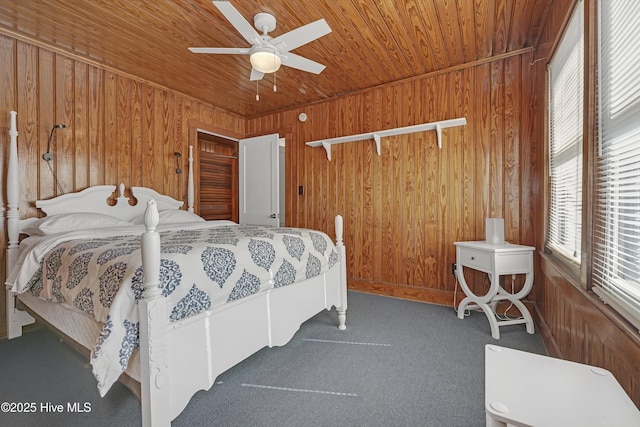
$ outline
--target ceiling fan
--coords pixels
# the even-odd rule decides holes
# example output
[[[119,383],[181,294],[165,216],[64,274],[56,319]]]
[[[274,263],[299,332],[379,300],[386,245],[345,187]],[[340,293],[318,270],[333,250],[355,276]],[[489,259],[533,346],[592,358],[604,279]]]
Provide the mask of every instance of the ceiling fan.
[[[216,54],[249,54],[252,67],[250,81],[261,80],[266,73],[272,73],[278,70],[281,65],[316,74],[322,72],[325,66],[319,63],[292,53],[290,51],[326,35],[332,31],[324,19],[310,23],[274,38],[267,34],[276,28],[276,19],[273,15],[266,13],[258,13],[254,18],[254,26],[263,33],[258,33],[229,1],[213,1],[213,3],[251,46],[243,48],[207,48],[189,47],[190,51],[195,53]]]

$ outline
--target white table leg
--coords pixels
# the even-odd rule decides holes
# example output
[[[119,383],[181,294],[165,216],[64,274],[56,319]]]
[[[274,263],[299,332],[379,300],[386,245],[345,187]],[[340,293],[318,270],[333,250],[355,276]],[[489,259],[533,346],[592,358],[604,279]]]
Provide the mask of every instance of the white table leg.
[[[513,294],[501,287],[499,288],[498,293],[491,303],[494,309],[499,300],[508,301],[514,305],[520,312],[524,320],[519,323],[525,323],[527,332],[534,335],[535,331],[533,319],[529,311],[521,299],[528,295],[531,290],[533,283],[533,273],[526,273],[525,278],[525,282],[521,290],[517,293]],[[514,321],[505,321],[507,324]]]
[[[509,300],[517,307],[521,313],[524,319],[525,319],[526,329],[529,334],[534,334],[535,332],[533,319],[530,313],[525,305],[520,300],[514,299],[516,300]]]
[[[493,310],[486,304],[481,305],[481,306],[489,322],[491,330],[491,334],[494,339],[500,339],[500,334],[498,321],[497,321],[494,310]]]
[[[489,274],[490,282],[490,287],[487,293],[483,296],[479,296],[473,293],[469,287],[464,276],[463,266],[458,264],[456,270],[456,274],[461,287],[467,296],[460,303],[457,310],[457,317],[463,320],[465,310],[479,308],[483,310],[489,322],[491,330],[492,337],[496,339],[500,338],[499,326],[493,309],[489,305],[500,289],[499,283],[499,276]]]

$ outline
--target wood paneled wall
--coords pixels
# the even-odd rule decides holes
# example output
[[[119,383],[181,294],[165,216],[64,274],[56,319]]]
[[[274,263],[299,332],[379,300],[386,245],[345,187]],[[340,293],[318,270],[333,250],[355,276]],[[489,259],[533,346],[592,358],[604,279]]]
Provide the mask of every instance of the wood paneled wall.
[[[350,287],[391,295],[452,305],[456,279],[451,275],[451,265],[455,260],[455,241],[484,239],[485,217],[503,217],[505,221],[505,238],[512,243],[536,245],[536,237],[540,232],[539,188],[541,171],[541,122],[539,111],[540,93],[536,88],[537,75],[544,72],[544,64],[536,63],[533,52],[421,78],[400,82],[318,103],[302,108],[249,119],[247,134],[264,134],[289,129],[291,139],[287,141],[288,187],[286,216],[294,226],[317,228],[333,233],[334,214],[344,215],[348,256],[348,273]],[[465,116],[468,125],[444,130],[442,149],[438,149],[435,131],[383,138],[379,157],[372,139],[332,146],[332,161],[328,161],[324,149],[305,146],[308,141],[444,120]],[[473,286],[485,287],[484,278],[478,276]],[[305,112],[309,118],[303,123],[297,120],[299,112]],[[298,195],[298,186],[304,186],[304,195]]]
[[[174,152],[181,152],[185,168],[188,140],[188,122],[192,119],[237,133],[244,131],[244,119],[166,89],[25,43],[0,35],[2,62],[3,97],[0,106],[4,118],[12,108],[18,112],[19,152],[21,162],[22,198],[20,208],[24,217],[35,214],[34,207],[28,204],[36,198],[48,198],[58,193],[47,163],[40,157],[46,150],[47,139],[52,126],[57,123],[66,123],[66,129],[58,129],[55,134],[53,168],[65,192],[77,191],[92,185],[124,183],[128,187],[132,185],[145,185],[180,199],[186,192],[186,175],[175,174],[176,165]]]
[[[2,175],[2,208],[6,203],[5,188],[9,111],[17,111],[21,187],[19,207],[23,218],[37,215],[33,200],[46,199],[60,194],[53,178],[55,172],[64,192],[77,191],[93,185],[125,183],[127,189],[132,186],[148,186],[178,199],[186,200],[187,173],[177,174],[174,152],[182,152],[181,168],[186,171],[190,121],[206,124],[234,135],[244,133],[245,119],[162,87],[5,36],[0,35],[0,131]],[[46,152],[48,136],[53,124],[66,123],[66,128],[56,130],[53,146],[52,172],[41,156]],[[0,297],[0,311],[4,310],[4,291]],[[6,241],[2,238],[2,267]],[[0,330],[5,317],[1,311]]]

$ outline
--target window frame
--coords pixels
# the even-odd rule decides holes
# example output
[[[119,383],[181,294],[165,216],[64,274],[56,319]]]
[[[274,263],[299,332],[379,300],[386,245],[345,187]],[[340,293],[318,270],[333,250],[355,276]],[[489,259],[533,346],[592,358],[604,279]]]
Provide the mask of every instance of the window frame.
[[[635,307],[633,312],[629,311],[631,306],[627,306],[605,287],[601,287],[596,284],[596,265],[595,260],[597,251],[596,246],[599,242],[597,235],[600,230],[597,218],[598,212],[601,208],[596,190],[596,186],[599,178],[597,171],[599,167],[599,160],[601,145],[600,136],[600,128],[594,126],[594,131],[592,135],[591,148],[590,170],[591,174],[588,178],[591,186],[590,223],[591,237],[589,241],[590,246],[589,273],[587,283],[587,289],[594,292],[602,303],[609,306],[609,311],[613,312],[615,317],[632,326],[636,333],[640,333],[640,318]],[[594,41],[593,58],[590,58],[589,64],[593,65],[593,70],[597,71],[600,67],[601,59],[600,21],[602,0],[597,0],[592,8],[592,29],[590,36]],[[597,116],[597,122],[602,123],[601,114],[602,112],[596,94],[603,86],[594,76],[594,83],[591,85],[595,100],[593,110]],[[638,112],[637,106],[632,111]],[[599,71],[595,76],[601,77]],[[624,289],[625,285],[620,287]]]
[[[546,156],[545,167],[545,175],[544,228],[545,232],[544,251],[548,258],[552,259],[554,263],[559,264],[574,284],[584,289],[587,289],[587,272],[590,259],[589,243],[585,236],[586,231],[591,229],[591,209],[587,209],[592,191],[591,165],[589,152],[595,129],[594,115],[586,114],[587,111],[597,111],[591,109],[596,106],[593,94],[595,90],[594,75],[589,71],[598,63],[593,61],[594,44],[591,40],[591,22],[592,15],[590,3],[582,0],[576,0],[568,13],[562,29],[551,51],[547,66],[545,95],[547,108],[545,134],[546,138],[545,151]],[[550,217],[552,184],[551,179],[551,154],[550,150],[551,138],[551,92],[550,65],[562,41],[572,19],[578,7],[583,7],[583,89],[582,148],[582,196],[580,250],[580,258],[579,263],[559,251],[555,251],[548,245],[550,229]]]

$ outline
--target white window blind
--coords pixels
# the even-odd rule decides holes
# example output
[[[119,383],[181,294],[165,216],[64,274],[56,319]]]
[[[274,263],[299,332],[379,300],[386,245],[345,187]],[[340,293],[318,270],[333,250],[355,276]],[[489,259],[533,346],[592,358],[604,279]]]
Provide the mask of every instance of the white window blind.
[[[604,300],[640,329],[640,71],[640,2],[636,0],[607,0],[600,2],[599,99],[600,128],[596,175],[596,206],[594,220],[593,275],[593,290]]]
[[[580,263],[582,200],[582,155],[583,133],[583,92],[584,82],[583,3],[579,2],[566,29],[549,65],[549,162],[550,184],[549,226],[547,244],[552,251],[563,255],[576,263]]]

